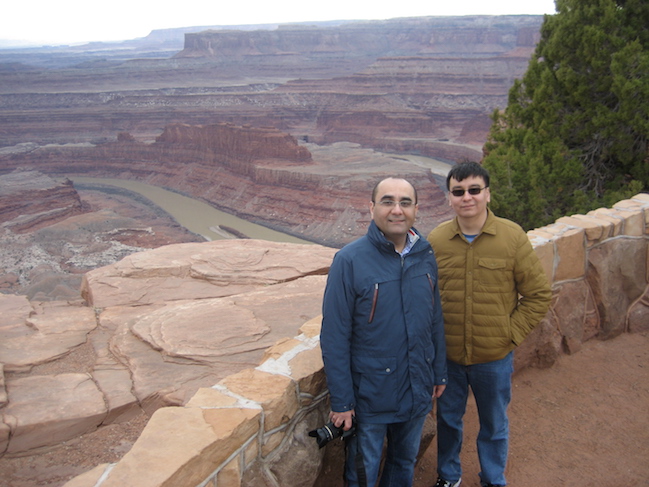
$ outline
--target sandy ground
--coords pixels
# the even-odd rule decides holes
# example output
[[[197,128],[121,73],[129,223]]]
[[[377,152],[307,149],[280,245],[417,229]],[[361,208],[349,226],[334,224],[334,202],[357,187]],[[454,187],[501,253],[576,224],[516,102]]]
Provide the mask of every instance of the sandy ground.
[[[649,486],[649,332],[623,335],[605,342],[593,341],[586,343],[580,352],[571,356],[564,356],[550,369],[527,369],[515,374],[513,397],[510,409],[510,455],[506,474],[509,487],[582,487]],[[465,418],[465,436],[462,456],[463,478],[462,487],[479,487],[479,470],[475,442],[478,428],[475,404],[470,403]],[[417,468],[414,487],[431,487],[436,479],[436,444],[432,443]]]
[[[626,334],[606,342],[590,341],[578,354],[562,357],[550,370],[527,369],[514,376],[514,395],[510,411],[511,433],[511,449],[507,475],[510,487],[584,487],[649,486],[649,333]],[[115,462],[128,451],[146,423],[144,416],[125,424],[111,426],[66,443],[48,452],[20,458],[0,458],[0,487],[61,486],[69,479],[101,463]],[[462,487],[478,487],[478,465],[475,444],[477,425],[475,406],[470,404],[466,415],[465,440],[462,462],[464,471]],[[431,487],[436,479],[436,447],[433,443],[417,467],[414,487]]]

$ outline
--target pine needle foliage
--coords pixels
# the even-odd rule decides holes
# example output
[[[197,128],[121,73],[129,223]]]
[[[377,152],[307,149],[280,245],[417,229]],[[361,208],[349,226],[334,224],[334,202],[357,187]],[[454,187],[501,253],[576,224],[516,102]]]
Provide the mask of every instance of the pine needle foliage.
[[[491,172],[492,200],[491,207],[498,214],[516,221],[528,230],[547,224],[561,216],[586,212],[649,189],[649,0],[556,0],[557,14],[545,16],[540,39],[523,78],[516,81],[510,90],[506,110],[492,113],[493,122],[485,149],[484,165]]]

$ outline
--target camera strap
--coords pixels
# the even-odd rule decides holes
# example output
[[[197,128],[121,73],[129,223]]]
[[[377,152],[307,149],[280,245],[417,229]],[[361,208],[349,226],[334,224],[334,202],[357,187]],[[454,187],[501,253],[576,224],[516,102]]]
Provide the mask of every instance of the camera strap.
[[[364,464],[362,451],[359,439],[357,437],[356,446],[356,452],[354,457],[354,461],[356,469],[358,482],[359,487],[367,487],[367,479]],[[350,438],[345,438],[345,451],[348,447],[348,441],[352,439]],[[346,453],[345,457],[347,460],[348,456]]]

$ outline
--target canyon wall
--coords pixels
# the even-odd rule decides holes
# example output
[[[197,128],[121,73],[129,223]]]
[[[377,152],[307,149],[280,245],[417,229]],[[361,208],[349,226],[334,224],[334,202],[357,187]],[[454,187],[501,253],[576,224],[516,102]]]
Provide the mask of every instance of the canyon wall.
[[[303,433],[323,422],[327,404],[317,342],[319,301],[332,248],[307,248],[273,247],[255,242],[208,243],[166,248],[120,260],[148,241],[154,248],[162,242],[147,225],[106,212],[85,213],[69,182],[52,182],[41,177],[74,175],[134,179],[182,192],[238,215],[335,248],[363,234],[369,220],[368,199],[373,183],[388,174],[409,178],[419,190],[421,209],[417,227],[425,233],[450,215],[440,184],[445,171],[413,162],[407,156],[427,156],[446,160],[479,159],[493,109],[504,107],[510,84],[525,71],[543,19],[536,16],[428,18],[329,26],[293,26],[269,31],[188,33],[182,52],[136,59],[94,57],[74,66],[10,65],[0,51],[0,174],[10,177],[17,168],[27,170],[29,184],[44,182],[22,206],[13,193],[2,194],[3,244],[33,234],[40,238],[36,251],[60,236],[67,266],[100,266],[103,260],[81,259],[72,248],[87,246],[114,265],[84,276],[84,303],[64,292],[50,305],[36,288],[30,296],[1,295],[3,336],[0,365],[1,451],[37,448],[122,421],[142,410],[157,411],[135,448],[118,464],[103,465],[72,481],[69,485],[191,485],[202,482],[263,486],[267,478],[295,478],[295,472],[317,472],[323,456]],[[550,366],[561,353],[576,353],[585,340],[647,329],[647,202],[645,194],[612,208],[570,217],[529,234],[554,284],[553,310],[521,349],[517,365]],[[233,285],[245,265],[273,253],[276,258],[249,287]],[[250,347],[247,357],[222,374],[224,343]],[[67,417],[53,417],[39,405],[55,400]],[[288,261],[304,264],[288,277],[274,275]],[[190,348],[178,323],[195,326]],[[212,320],[216,315],[225,320],[215,338]],[[38,205],[56,200],[56,213]],[[76,389],[87,401],[69,402]],[[114,244],[114,236],[132,244],[126,248]]]
[[[509,86],[524,72],[539,35],[542,16],[469,16],[465,17],[428,17],[239,29],[186,31],[184,48],[170,56],[167,43],[146,39],[138,51],[133,41],[124,46],[88,46],[83,63],[43,67],[42,53],[31,56],[29,50],[0,55],[0,172],[7,173],[23,166],[56,176],[75,175],[134,179],[178,191],[255,222],[327,245],[339,246],[361,235],[367,222],[367,196],[376,180],[393,173],[412,179],[422,194],[419,226],[425,231],[449,215],[440,182],[444,173],[409,157],[428,157],[444,162],[481,158],[493,109],[505,107]],[[70,48],[70,61],[79,59],[79,47]],[[133,49],[133,59],[123,57],[126,48]],[[154,57],[155,46],[160,45],[160,57]],[[279,139],[292,139],[290,148]]]
[[[414,184],[420,195],[418,227],[423,233],[451,216],[440,181],[445,173],[433,174],[430,168],[411,163],[402,157],[390,156],[354,146],[322,146],[300,143],[290,135],[273,128],[257,128],[223,123],[201,126],[174,124],[166,127],[153,143],[138,142],[123,132],[117,141],[98,145],[32,147],[28,150],[0,156],[0,173],[16,167],[28,168],[56,176],[88,176],[131,179],[174,190],[201,200],[237,216],[304,239],[334,247],[339,247],[365,233],[369,217],[369,201],[374,184],[384,177],[395,175],[407,178]]]
[[[297,137],[307,137],[314,142],[350,141],[388,150],[408,149],[434,157],[457,159],[452,147],[470,145],[477,156],[488,131],[490,113],[496,108],[503,108],[513,79],[522,75],[539,36],[541,16],[479,16],[471,17],[429,17],[324,25],[281,26],[274,30],[211,30],[186,34],[185,47],[173,57],[102,62],[98,49],[96,61],[52,69],[16,65],[14,54],[5,66],[0,53],[0,147],[26,142],[47,143],[98,142],[112,139],[117,132],[128,131],[139,139],[154,138],[164,126],[174,123],[203,124],[226,122],[278,128]],[[25,51],[23,63],[29,63],[29,54]],[[441,139],[447,144],[434,144]]]
[[[0,226],[18,234],[31,232],[78,214],[82,213],[82,207],[80,199],[71,182],[72,181],[55,181],[41,173],[34,171],[15,171],[2,177],[0,181]]]

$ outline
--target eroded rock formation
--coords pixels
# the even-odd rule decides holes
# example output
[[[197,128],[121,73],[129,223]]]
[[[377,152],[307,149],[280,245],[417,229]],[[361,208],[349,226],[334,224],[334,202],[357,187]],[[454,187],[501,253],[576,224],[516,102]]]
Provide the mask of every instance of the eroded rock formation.
[[[181,227],[165,214],[143,201],[116,191],[111,195],[88,190],[78,192],[69,180],[62,178],[52,178],[35,170],[20,170],[0,176],[0,292],[23,294],[36,301],[68,300],[77,301],[81,300],[79,290],[83,273],[92,269],[113,263],[131,253],[171,243],[198,241],[205,240]]]
[[[199,126],[176,124],[167,127],[154,143],[134,142],[122,135],[121,141],[92,146],[46,146],[0,158],[0,170],[16,166],[32,166],[53,175],[111,177],[137,180],[172,189],[205,201],[218,208],[241,217],[299,237],[330,246],[339,247],[365,233],[369,217],[369,200],[374,184],[384,177],[396,175],[409,179],[417,188],[420,199],[418,228],[426,233],[441,221],[451,217],[440,182],[448,167],[436,168],[411,162],[405,157],[384,154],[350,144],[324,146],[301,144],[293,137],[276,129],[263,129],[222,124]]]
[[[237,160],[248,162],[259,160],[280,160],[284,162],[306,165],[311,161],[311,153],[305,148],[298,145],[294,137],[274,129],[266,128],[239,127],[225,123],[204,126],[192,126],[185,124],[175,124],[167,126],[155,141],[174,151],[175,148],[213,152],[220,160]],[[126,139],[127,142],[135,139]]]
[[[367,195],[376,180],[390,173],[412,178],[422,195],[420,227],[426,231],[448,216],[444,196],[428,169],[408,158],[425,156],[448,162],[463,159],[479,160],[494,108],[504,107],[512,81],[524,72],[539,35],[542,16],[475,16],[471,17],[430,17],[239,30],[211,30],[187,33],[183,50],[167,58],[100,61],[53,69],[31,66],[0,69],[0,147],[0,171],[7,172],[19,167],[32,167],[51,174],[130,178],[162,186],[202,199],[238,216],[327,245],[340,246],[363,233],[367,222]],[[377,154],[373,150],[406,155],[399,158]]]
[[[0,177],[0,224],[3,229],[9,229],[13,232],[18,234],[30,232],[63,220],[71,216],[82,213],[82,203],[70,180],[55,180],[37,171],[22,170],[16,170]]]
[[[129,132],[138,138],[154,136],[169,123],[208,124],[219,122],[274,127],[294,135],[317,141],[351,141],[395,151],[404,148],[434,157],[461,158],[463,144],[482,146],[488,132],[488,116],[496,107],[505,107],[508,90],[514,78],[522,75],[539,35],[542,16],[477,16],[473,17],[430,17],[322,25],[283,26],[273,30],[211,30],[186,34],[185,47],[172,58],[82,64],[70,69],[0,69],[0,107],[12,129],[3,131],[2,146],[26,142],[94,142],[112,139],[117,132]],[[411,138],[410,145],[400,143],[400,138]],[[27,51],[23,62],[30,62]],[[441,139],[450,143],[433,144]]]
[[[201,387],[208,387],[232,373],[257,364],[267,349],[281,338],[294,336],[302,324],[319,314],[326,273],[335,250],[317,245],[281,244],[250,239],[178,244],[132,255],[115,264],[88,272],[84,277],[83,292],[88,305],[71,305],[63,302],[39,303],[18,295],[0,295],[0,370],[4,387],[0,387],[0,453],[14,454],[53,445],[95,430],[99,426],[129,420],[143,409],[150,414],[161,406],[183,404]]]

